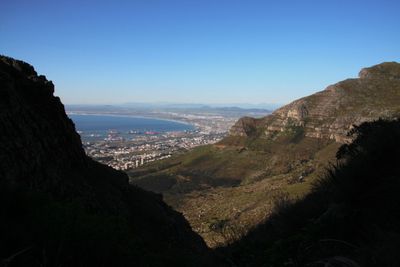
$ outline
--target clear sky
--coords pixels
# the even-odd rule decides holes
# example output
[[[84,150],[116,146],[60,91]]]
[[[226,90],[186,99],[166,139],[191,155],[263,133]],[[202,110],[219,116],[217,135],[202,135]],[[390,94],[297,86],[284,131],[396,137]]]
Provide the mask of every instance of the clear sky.
[[[0,53],[26,61],[34,65],[37,71],[55,82],[57,95],[67,104],[144,102],[225,103],[284,103],[323,89],[330,84],[349,77],[356,77],[361,67],[373,65],[385,61],[400,61],[400,1],[307,0],[302,1],[276,0],[181,0],[81,1],[0,0]]]

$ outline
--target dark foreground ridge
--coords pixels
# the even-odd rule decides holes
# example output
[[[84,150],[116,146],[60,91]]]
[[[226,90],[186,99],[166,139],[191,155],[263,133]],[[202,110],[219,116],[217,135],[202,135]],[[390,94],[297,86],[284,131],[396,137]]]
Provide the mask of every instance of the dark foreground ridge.
[[[160,195],[148,192],[128,184],[128,177],[123,173],[93,161],[85,155],[80,139],[71,120],[67,116],[59,98],[53,96],[55,86],[43,76],[38,76],[32,65],[0,55],[0,216],[0,266],[185,266],[203,266],[210,265],[209,252],[202,239],[192,231],[189,225],[182,215],[168,207],[162,200]]]

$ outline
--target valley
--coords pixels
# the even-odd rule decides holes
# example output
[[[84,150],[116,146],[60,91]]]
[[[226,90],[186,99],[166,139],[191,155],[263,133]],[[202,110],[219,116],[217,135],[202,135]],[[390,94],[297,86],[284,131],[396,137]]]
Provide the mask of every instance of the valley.
[[[6,1],[1,2],[0,37],[0,267],[362,267],[400,267],[400,228],[400,1],[262,1],[258,0],[146,1]]]
[[[398,79],[400,63],[385,63],[361,70],[359,79],[349,79],[330,86],[322,91],[295,101],[275,111],[271,115],[261,118],[244,117],[237,121],[230,130],[229,135],[216,144],[197,148],[172,158],[129,171],[130,182],[147,190],[162,193],[166,202],[185,215],[195,231],[203,237],[209,246],[214,247],[228,244],[241,236],[268,217],[274,206],[274,201],[278,195],[293,199],[303,198],[317,178],[323,176],[328,167],[336,163],[336,152],[341,145],[352,140],[347,134],[354,126],[366,121],[371,121],[381,118],[389,119],[398,117],[400,113],[400,86]],[[224,233],[233,231],[235,234]]]
[[[399,262],[385,250],[395,249],[398,240],[391,234],[397,231],[398,196],[398,158],[400,95],[400,63],[385,63],[361,70],[359,78],[340,82],[318,93],[295,101],[262,118],[242,117],[230,129],[228,135],[214,143],[172,153],[169,157],[140,164],[123,172],[98,163],[86,155],[81,139],[59,99],[53,95],[54,85],[43,76],[39,76],[30,64],[7,57],[0,57],[0,82],[2,90],[0,122],[3,132],[0,142],[3,151],[1,165],[1,211],[5,214],[1,233],[4,238],[0,244],[4,248],[3,257],[10,255],[28,243],[36,244],[30,251],[13,262],[19,267],[31,262],[51,262],[51,267],[60,261],[73,265],[97,266],[105,262],[110,265],[125,266],[133,263],[141,265],[168,266],[240,266],[281,265],[288,260],[304,266],[313,261],[348,263],[359,262],[368,263],[372,266],[397,266],[384,263]],[[111,155],[125,151],[115,146],[111,148]],[[145,146],[153,143],[144,138]],[[346,255],[338,259],[335,255]],[[43,250],[47,256],[43,260]],[[375,249],[379,245],[383,250]]]

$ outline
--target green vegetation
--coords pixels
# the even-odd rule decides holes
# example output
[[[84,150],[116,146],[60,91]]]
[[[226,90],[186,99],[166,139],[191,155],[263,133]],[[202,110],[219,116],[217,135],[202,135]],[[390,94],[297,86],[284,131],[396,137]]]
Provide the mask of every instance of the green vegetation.
[[[375,122],[362,124],[351,132],[356,138],[351,144],[342,146],[337,153],[338,163],[330,168],[328,173],[317,181],[309,194],[297,202],[286,196],[275,201],[274,209],[268,220],[254,229],[239,241],[218,250],[237,266],[400,266],[400,258],[397,252],[400,241],[400,194],[400,170],[398,163],[400,159],[400,120],[390,121],[379,120]]]
[[[302,129],[292,125],[287,131],[280,133],[272,139],[264,138],[246,139],[246,146],[209,146],[199,147],[182,155],[163,161],[154,163],[129,173],[132,183],[151,191],[162,193],[166,202],[174,208],[183,213],[190,223],[193,229],[203,237],[209,246],[213,247],[232,242],[235,237],[239,237],[247,232],[251,228],[261,222],[270,214],[276,194],[287,193],[293,198],[301,197],[309,191],[312,183],[319,174],[323,172],[329,161],[333,159],[339,145],[331,141],[304,137]],[[212,231],[209,226],[215,221],[226,221],[225,231]]]
[[[183,213],[188,220],[194,230],[204,238],[208,245],[214,247],[233,242],[234,237],[239,237],[256,225],[261,222],[270,214],[275,196],[281,193],[288,193],[291,198],[301,197],[309,191],[312,183],[333,158],[339,145],[333,141],[304,137],[303,127],[289,126],[287,130],[279,133],[272,137],[259,137],[245,138],[232,136],[224,140],[221,144],[199,147],[188,152],[163,161],[153,163],[129,173],[131,182],[148,190],[163,194],[165,201],[175,209]],[[214,221],[226,221],[224,231],[216,231],[209,227]]]

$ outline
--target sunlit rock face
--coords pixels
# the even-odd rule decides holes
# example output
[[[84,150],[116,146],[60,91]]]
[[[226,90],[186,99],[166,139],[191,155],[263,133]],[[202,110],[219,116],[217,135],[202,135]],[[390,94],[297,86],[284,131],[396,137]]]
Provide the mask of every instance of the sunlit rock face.
[[[249,117],[243,117],[238,120],[231,128],[229,132],[231,135],[244,136],[249,136],[255,133],[256,130],[259,123],[259,120]]]
[[[272,114],[263,118],[258,120],[249,118],[240,119],[231,129],[230,134],[234,136],[250,136],[254,133],[260,133],[256,130],[261,128],[264,136],[271,136],[275,132],[282,132],[286,131],[288,127],[303,127],[305,137],[330,139],[340,143],[344,143],[350,141],[347,132],[352,129],[354,125],[358,125],[363,122],[375,120],[379,118],[392,118],[400,115],[400,63],[388,62],[360,70],[359,78],[353,79],[348,79],[327,87],[325,90],[297,100],[277,110]]]

